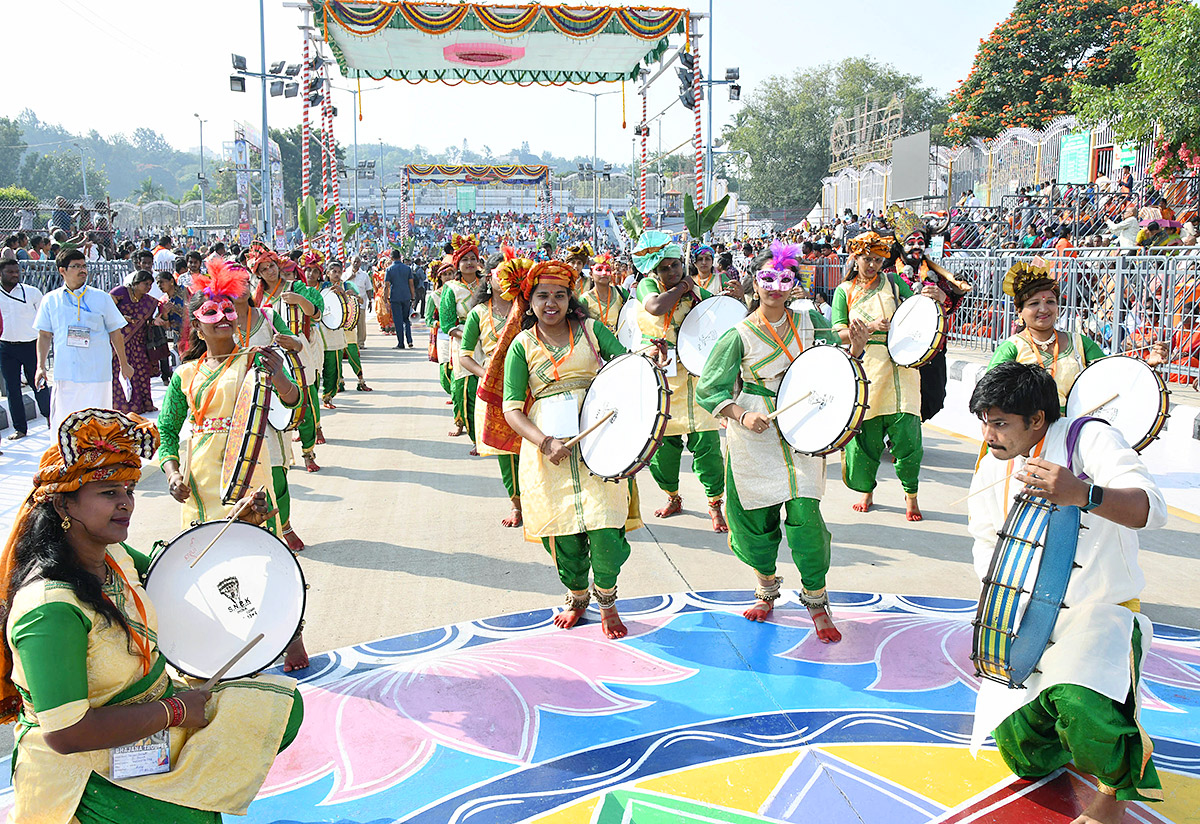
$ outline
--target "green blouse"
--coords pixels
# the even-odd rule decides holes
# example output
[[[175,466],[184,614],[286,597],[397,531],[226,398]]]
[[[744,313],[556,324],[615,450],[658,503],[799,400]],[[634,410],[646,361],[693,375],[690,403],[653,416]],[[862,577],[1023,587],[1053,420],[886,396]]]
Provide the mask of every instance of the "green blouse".
[[[523,341],[518,337],[511,345],[506,356],[503,400],[524,403],[528,392],[529,374],[528,362]],[[602,357],[606,361],[628,352],[609,329],[596,321],[593,327],[597,346]],[[571,323],[575,347],[590,345],[583,338],[583,327],[577,323]],[[546,349],[555,356],[569,350],[570,345],[559,347],[548,344]]]
[[[1015,361],[1018,356],[1017,345],[1010,340],[1005,340],[999,344],[988,364],[989,370],[999,364],[1008,361]],[[1084,365],[1088,365],[1107,356],[1100,346],[1093,340],[1085,336],[1081,336],[1083,343]],[[1059,352],[1059,359],[1072,354],[1074,350],[1073,335],[1067,334],[1067,347]],[[1042,365],[1048,369],[1050,363],[1048,357]],[[1047,353],[1051,358],[1053,353]]]

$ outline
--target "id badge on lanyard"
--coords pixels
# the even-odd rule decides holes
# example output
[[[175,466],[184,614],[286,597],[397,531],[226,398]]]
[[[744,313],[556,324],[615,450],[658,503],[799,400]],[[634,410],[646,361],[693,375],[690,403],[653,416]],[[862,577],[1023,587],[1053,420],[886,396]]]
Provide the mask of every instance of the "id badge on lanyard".
[[[567,439],[580,434],[578,405],[574,396],[568,393],[540,399],[538,403],[538,426],[545,433],[559,439]]]
[[[85,349],[90,347],[90,331],[88,327],[80,325],[68,325],[66,342],[68,347],[83,348]]]
[[[166,773],[171,770],[170,753],[169,730],[164,729],[138,741],[123,746],[110,749],[110,780],[121,780],[148,775]]]

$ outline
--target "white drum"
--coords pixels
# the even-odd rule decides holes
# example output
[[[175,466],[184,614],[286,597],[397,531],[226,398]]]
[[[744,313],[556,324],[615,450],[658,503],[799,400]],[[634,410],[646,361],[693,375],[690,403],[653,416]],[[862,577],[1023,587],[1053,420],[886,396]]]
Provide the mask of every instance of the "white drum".
[[[662,439],[669,417],[670,394],[663,372],[646,357],[638,354],[626,354],[613,359],[601,369],[587,391],[580,410],[579,432],[583,432],[611,412],[611,416],[594,431],[582,438],[579,443],[583,462],[594,475],[611,480],[630,477],[647,465]]]
[[[227,523],[214,520],[188,529],[167,544],[155,558],[147,572],[145,588],[158,614],[158,647],[168,662],[181,672],[204,680],[212,676],[260,632],[266,636],[240,659],[224,677],[230,679],[249,676],[272,665],[301,627],[306,597],[306,584],[299,564],[283,542],[264,529],[240,521],[234,522],[212,547],[199,556]]]
[[[1073,418],[1086,415],[1102,418],[1117,428],[1132,448],[1140,452],[1159,436],[1169,417],[1169,391],[1161,376],[1143,361],[1127,356],[1112,356],[1095,361],[1080,373],[1067,396],[1066,417]]]
[[[798,452],[818,456],[828,454],[844,447],[861,427],[867,408],[867,392],[868,382],[861,364],[840,347],[824,345],[808,348],[799,355],[784,374],[776,400],[776,409],[782,410],[775,420],[784,439]]]
[[[642,337],[638,321],[638,317],[641,306],[641,302],[631,295],[629,299],[624,305],[619,313],[616,330],[616,336],[618,340],[626,349],[631,350],[639,348]]]
[[[306,387],[303,366],[298,353],[294,353],[280,348],[279,352],[284,359],[286,374],[301,392],[301,402],[296,408],[289,408],[280,401],[272,389],[272,400],[268,407],[268,422],[271,427],[280,432],[297,429],[303,417]]]
[[[936,301],[924,295],[915,295],[902,302],[892,317],[887,337],[887,345],[890,357],[897,365],[916,368],[925,365],[936,356],[946,337],[948,319],[941,305]]]
[[[725,295],[718,295],[702,301],[689,312],[680,326],[676,346],[679,361],[695,376],[702,375],[709,353],[719,338],[748,315],[747,306],[739,300]]]
[[[325,288],[320,293],[324,303],[324,308],[321,318],[322,325],[331,330],[337,330],[342,328],[347,318],[347,302],[344,295],[338,293],[331,288]]]

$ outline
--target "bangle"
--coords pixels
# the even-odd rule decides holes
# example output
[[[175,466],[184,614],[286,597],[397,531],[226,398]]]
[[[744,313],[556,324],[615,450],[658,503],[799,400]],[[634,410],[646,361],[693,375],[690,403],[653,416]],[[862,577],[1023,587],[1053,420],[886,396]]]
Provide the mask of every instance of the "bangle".
[[[164,730],[171,726],[172,712],[170,706],[163,700],[157,701],[164,709],[166,713],[166,722],[164,726]]]
[[[186,719],[186,706],[182,700],[176,697],[163,698],[163,702],[168,708],[170,712],[170,717],[168,727],[176,727],[182,725]]]
[[[547,435],[542,441],[539,447],[539,451],[547,455],[550,453],[548,448],[553,439],[554,439],[552,435]]]
[[[738,421],[739,425],[744,426],[744,419],[745,415],[749,413],[752,410],[744,409],[740,416],[739,415]]]

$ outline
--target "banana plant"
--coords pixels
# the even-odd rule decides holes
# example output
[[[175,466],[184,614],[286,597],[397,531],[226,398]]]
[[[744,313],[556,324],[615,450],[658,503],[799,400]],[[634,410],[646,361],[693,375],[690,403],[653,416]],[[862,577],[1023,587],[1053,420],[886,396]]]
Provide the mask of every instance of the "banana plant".
[[[632,244],[636,244],[644,229],[642,217],[640,213],[633,209],[631,209],[626,212],[622,222],[626,235]]]
[[[320,233],[333,217],[337,206],[332,206],[323,211],[319,211],[314,197],[310,195],[298,200],[297,205],[297,217],[300,230],[306,241],[310,241]]]
[[[716,225],[723,213],[730,199],[729,195],[697,212],[691,195],[685,195],[684,210],[684,217],[685,225],[693,240],[699,241],[705,235]]]
[[[361,222],[354,222],[345,227],[343,234],[343,243],[349,242],[351,240],[361,227]]]

